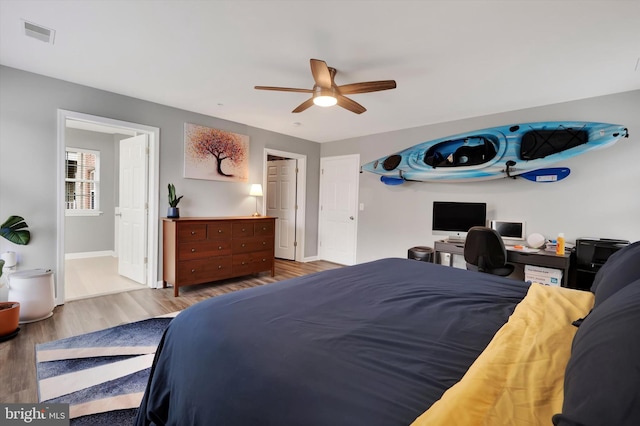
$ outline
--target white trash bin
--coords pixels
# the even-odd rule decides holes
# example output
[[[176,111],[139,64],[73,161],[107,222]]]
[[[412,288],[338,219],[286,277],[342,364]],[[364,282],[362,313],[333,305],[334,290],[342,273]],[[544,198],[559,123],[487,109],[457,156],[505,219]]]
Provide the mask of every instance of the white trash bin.
[[[53,271],[46,269],[35,269],[31,270],[19,271],[9,275],[8,288],[9,286],[8,300],[15,301],[20,303],[20,308],[19,323],[28,323],[46,319],[53,315],[53,309],[55,305],[54,294],[54,282]]]

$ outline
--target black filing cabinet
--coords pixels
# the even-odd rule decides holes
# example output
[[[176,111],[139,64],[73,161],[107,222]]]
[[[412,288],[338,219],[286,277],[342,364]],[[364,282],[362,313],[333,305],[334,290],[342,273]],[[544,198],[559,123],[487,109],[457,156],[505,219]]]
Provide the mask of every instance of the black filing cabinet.
[[[580,289],[587,290],[591,287],[596,274],[612,254],[629,244],[628,240],[584,238],[576,239],[576,247],[575,251],[576,257],[576,278],[575,287]]]

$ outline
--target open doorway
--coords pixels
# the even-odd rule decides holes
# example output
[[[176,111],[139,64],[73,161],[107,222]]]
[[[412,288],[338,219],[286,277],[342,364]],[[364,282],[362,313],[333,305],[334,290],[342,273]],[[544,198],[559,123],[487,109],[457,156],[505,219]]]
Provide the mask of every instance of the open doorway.
[[[58,232],[56,303],[61,305],[64,301],[140,288],[157,286],[157,232],[158,152],[159,129],[148,126],[63,110],[58,111]],[[74,288],[67,287],[72,280]]]
[[[264,174],[263,178],[264,196],[264,209],[267,215],[276,217],[275,250],[275,257],[288,260],[304,261],[305,202],[306,198],[306,155],[265,148],[264,153]]]

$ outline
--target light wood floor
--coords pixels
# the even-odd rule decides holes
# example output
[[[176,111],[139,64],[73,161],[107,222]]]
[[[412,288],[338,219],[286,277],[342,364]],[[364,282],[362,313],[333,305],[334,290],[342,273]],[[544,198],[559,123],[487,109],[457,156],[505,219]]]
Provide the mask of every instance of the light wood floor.
[[[16,337],[0,344],[0,403],[34,403],[38,401],[37,392],[35,362],[35,345],[41,343],[77,335],[173,312],[181,310],[202,300],[230,292],[317,272],[342,267],[339,265],[324,261],[304,263],[276,259],[276,276],[272,278],[268,272],[206,284],[180,288],[180,297],[173,297],[173,288],[159,289],[144,289],[72,301],[54,309],[54,314],[51,318],[38,322],[20,325],[21,330]]]
[[[118,258],[111,256],[96,257],[75,259],[69,259],[65,261],[65,300],[69,301],[126,291],[146,288],[146,286],[136,282],[118,274]]]

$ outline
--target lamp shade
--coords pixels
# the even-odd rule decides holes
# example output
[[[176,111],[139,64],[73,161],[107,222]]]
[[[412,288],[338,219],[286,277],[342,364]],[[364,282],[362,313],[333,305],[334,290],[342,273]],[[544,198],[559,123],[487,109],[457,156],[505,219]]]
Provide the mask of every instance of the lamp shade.
[[[260,184],[252,184],[251,186],[249,195],[254,196],[263,196],[262,187],[262,185]]]

